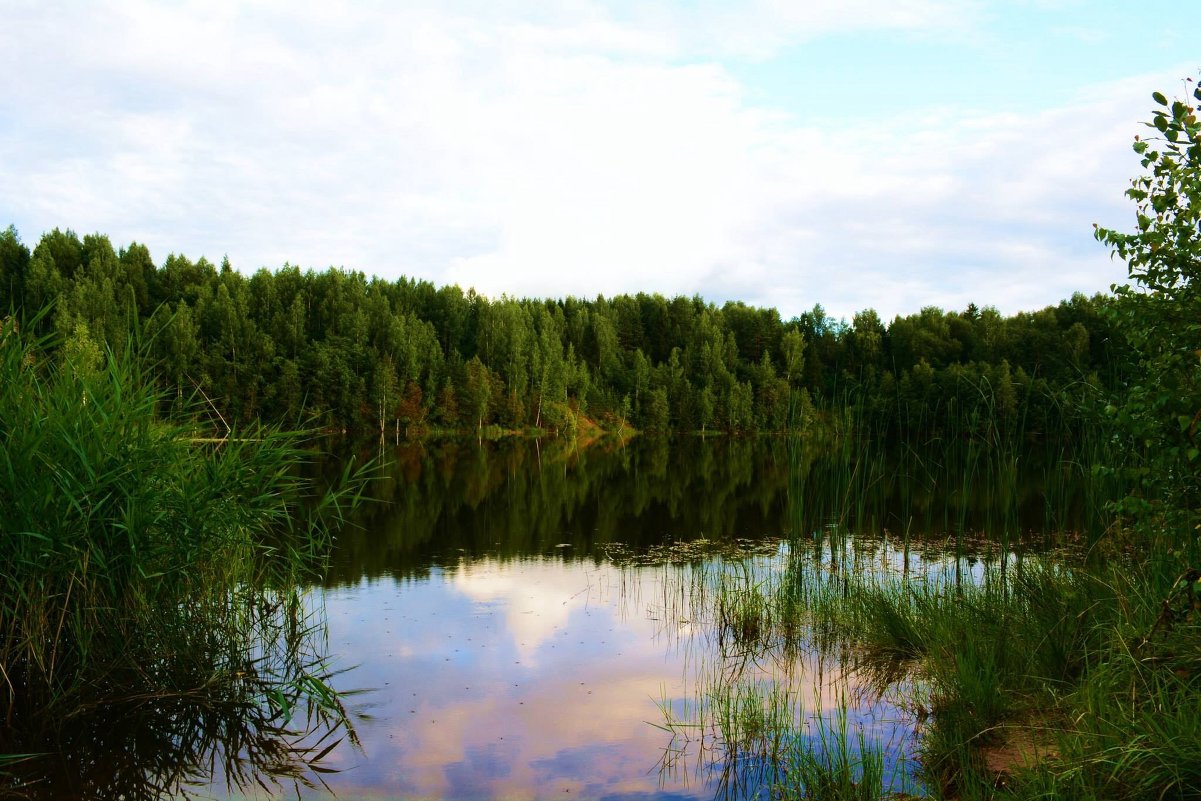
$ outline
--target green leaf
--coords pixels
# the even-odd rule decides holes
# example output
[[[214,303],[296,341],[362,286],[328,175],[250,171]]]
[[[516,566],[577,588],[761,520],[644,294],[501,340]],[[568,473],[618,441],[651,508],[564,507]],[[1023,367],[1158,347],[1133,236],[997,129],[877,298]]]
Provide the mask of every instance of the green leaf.
[[[1152,97],[1159,105],[1167,106],[1168,102],[1165,96],[1157,91],[1152,93]]]

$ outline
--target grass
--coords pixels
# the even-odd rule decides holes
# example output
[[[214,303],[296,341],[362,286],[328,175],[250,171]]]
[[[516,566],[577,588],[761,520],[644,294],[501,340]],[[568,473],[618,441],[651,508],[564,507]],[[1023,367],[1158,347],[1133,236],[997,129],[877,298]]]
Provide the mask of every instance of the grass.
[[[967,435],[928,447],[886,451],[857,436],[853,421],[842,439],[792,451],[794,533],[784,562],[731,558],[681,575],[687,617],[714,638],[722,665],[706,695],[718,734],[711,741],[731,743],[726,761],[747,752],[773,764],[763,780],[780,797],[877,798],[894,793],[873,762],[880,745],[865,741],[863,730],[832,725],[800,752],[789,744],[801,740],[804,716],[772,718],[779,687],[766,681],[745,685],[747,664],[785,675],[800,655],[817,653],[854,674],[853,681],[887,695],[914,714],[923,792],[938,798],[1201,798],[1201,582],[1201,540],[1174,521],[1145,521],[1135,530],[1124,528],[1101,509],[1118,488],[1091,465],[1121,463],[1100,431],[1085,430],[1078,452],[1051,434],[1033,443],[1034,455],[1007,439],[996,449]],[[773,742],[746,749],[747,732],[769,732]],[[1044,478],[1035,485],[1023,476],[1032,458]]]
[[[816,801],[875,801],[883,797],[903,793],[912,788],[906,779],[903,765],[893,765],[893,773],[889,773],[883,748],[869,739],[861,727],[852,736],[844,700],[832,717],[817,716],[811,722],[812,731],[808,742],[799,745],[790,753],[781,778],[773,788],[773,796],[778,799]]]
[[[1195,571],[1180,571],[1180,558],[1152,550],[1148,559],[1137,563],[1114,553],[1104,560],[1066,564],[1029,558],[1011,571],[992,570],[977,582],[958,583],[947,575],[916,579],[858,572],[847,584],[830,583],[808,593],[812,626],[832,632],[845,645],[848,663],[882,686],[906,679],[921,689],[929,720],[920,743],[925,783],[939,798],[1194,798],[1201,779],[1201,729],[1195,713],[1201,706],[1201,624]]]
[[[864,701],[862,683],[840,671],[840,655],[830,653],[815,634],[814,618],[798,611],[838,586],[829,567],[866,570],[880,555],[831,536],[815,561],[807,551],[796,560],[782,559],[780,552],[749,554],[725,553],[721,559],[664,565],[662,607],[652,614],[666,621],[688,619],[692,639],[682,645],[693,655],[692,697],[662,700],[663,727],[674,735],[664,754],[664,766],[677,770],[691,758],[696,772],[715,785],[721,798],[876,798],[913,789],[916,785],[904,760],[902,742],[882,742],[864,719],[851,722],[846,711],[849,697]],[[889,717],[891,706],[884,702],[869,718]],[[807,583],[800,589],[792,581],[803,573]],[[809,694],[815,699],[807,710],[801,700]],[[834,611],[832,598],[824,608]]]
[[[664,720],[662,727],[674,736],[664,753],[664,768],[679,769],[693,747],[694,770],[715,785],[717,798],[826,799],[830,801],[876,799],[917,789],[917,784],[907,772],[904,756],[898,754],[895,743],[883,743],[869,735],[862,724],[850,724],[844,697],[833,710],[822,710],[820,689],[813,709],[807,711],[800,702],[800,692],[775,678],[742,674],[736,678],[716,672],[701,675],[697,696],[689,702],[673,704],[665,698],[660,705]]]
[[[253,430],[219,444],[193,445],[189,431],[159,420],[160,400],[132,347],[125,356],[110,353],[98,363],[78,364],[55,354],[54,342],[29,340],[9,320],[0,327],[0,581],[0,755],[0,788],[8,771],[9,789],[36,796],[47,787],[104,795],[122,783],[121,759],[106,770],[88,762],[89,744],[122,719],[139,719],[142,732],[163,732],[160,745],[216,747],[215,737],[196,734],[202,721],[210,721],[254,769],[227,773],[234,782],[273,767],[286,776],[306,761],[304,718],[350,733],[348,716],[329,684],[331,672],[316,643],[320,619],[295,589],[298,574],[319,565],[333,530],[353,496],[345,489],[315,498],[295,467],[306,458],[298,437],[271,430]],[[188,777],[199,756],[165,757],[164,775],[150,782],[168,796]],[[18,760],[16,765],[43,765],[20,773],[12,766],[18,754],[48,754],[42,760]],[[64,763],[80,767],[56,779]]]

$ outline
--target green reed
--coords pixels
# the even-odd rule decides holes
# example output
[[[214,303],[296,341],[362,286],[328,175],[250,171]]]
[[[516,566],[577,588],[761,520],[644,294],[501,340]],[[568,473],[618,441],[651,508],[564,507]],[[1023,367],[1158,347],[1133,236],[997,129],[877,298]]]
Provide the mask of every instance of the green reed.
[[[283,774],[304,758],[305,714],[346,729],[350,719],[329,684],[331,671],[315,642],[319,621],[296,588],[296,578],[319,565],[331,533],[354,498],[349,486],[315,498],[295,467],[307,457],[297,436],[266,429],[247,430],[216,443],[195,443],[191,430],[159,420],[160,399],[133,346],[91,364],[56,356],[51,342],[27,338],[10,320],[0,327],[0,624],[0,754],[59,753],[89,738],[87,720],[96,718],[100,727],[133,713],[163,712],[162,724],[186,744],[178,726],[199,715],[242,721],[243,756],[263,748],[259,767],[277,765]],[[17,775],[11,787],[36,795],[39,785]],[[105,785],[94,777],[74,776],[88,788]],[[169,796],[172,779],[160,787]]]
[[[696,771],[715,780],[718,798],[730,798],[825,799],[832,801],[877,799],[918,787],[906,776],[903,761],[888,765],[884,745],[869,738],[862,726],[849,724],[846,697],[841,698],[834,710],[824,710],[817,692],[813,708],[805,709],[800,692],[781,679],[741,674],[734,678],[717,670],[700,675],[695,699],[683,704],[662,700],[663,728],[674,736],[665,753],[664,768],[677,770],[689,755],[689,748],[695,748]]]
[[[1040,398],[1004,419],[984,394],[971,413],[927,420],[927,407],[909,408],[905,419],[915,436],[901,438],[851,407],[822,438],[793,441],[789,450],[791,533],[783,563],[744,561],[692,571],[687,616],[715,638],[720,665],[704,696],[715,708],[716,732],[759,732],[780,686],[753,672],[765,665],[777,679],[807,654],[834,661],[853,676],[860,689],[893,698],[919,722],[914,733],[925,791],[937,797],[1196,798],[1201,687],[1201,606],[1201,547],[1194,533],[1148,525],[1127,531],[1108,509],[1122,493],[1108,467],[1121,466],[1124,457],[1096,408],[1096,392],[1083,386],[1077,398]],[[874,779],[871,744],[850,773],[848,755],[864,753],[862,734],[833,726],[801,762],[786,768],[790,740],[806,723],[795,707],[795,720],[772,729],[773,744],[748,750],[773,766],[761,781],[784,797],[884,797],[892,786]]]
[[[955,562],[908,573],[870,571],[870,561],[843,559],[849,570],[820,567],[811,552],[794,555],[781,588],[822,649],[837,650],[850,670],[881,692],[899,691],[927,722],[920,737],[921,767],[926,786],[939,797],[1189,798],[1199,779],[1197,707],[1201,702],[1201,589],[1197,571],[1180,567],[1196,563],[1198,549],[1172,537],[1139,539],[1140,557],[1133,560],[1117,534],[1087,554],[1006,558],[1004,552],[964,579]]]
[[[789,755],[782,776],[771,789],[774,798],[813,801],[876,801],[880,798],[902,796],[906,790],[912,789],[903,776],[903,766],[894,766],[895,776],[889,773],[882,747],[870,741],[861,728],[853,732],[848,722],[846,699],[834,711],[833,717],[818,715],[811,719],[807,740],[798,742]]]
[[[1051,723],[1031,710],[1062,710],[1063,699],[1074,692],[1114,631],[1096,612],[1130,605],[1114,595],[1087,558],[1102,552],[1115,524],[1105,505],[1119,492],[1095,466],[1120,463],[1111,437],[1088,409],[1059,407],[1043,398],[1037,427],[1025,406],[1004,422],[983,391],[971,417],[952,414],[941,420],[927,418],[924,405],[906,410],[907,437],[875,425],[850,398],[855,420],[844,429],[839,451],[801,441],[793,444],[790,498],[793,520],[789,560],[772,602],[812,646],[834,654],[880,692],[900,691],[922,720],[922,770],[930,791],[945,796],[987,794],[1016,768],[999,766],[995,756],[1019,740],[1044,753]],[[1068,545],[1075,556],[1040,557],[1049,546]],[[894,553],[882,561],[869,558],[873,550]]]
[[[904,764],[903,743],[884,743],[866,734],[862,723],[848,724],[847,705],[876,690],[844,672],[847,656],[833,639],[823,637],[815,604],[834,614],[843,579],[873,569],[882,553],[870,543],[856,543],[832,529],[818,551],[797,552],[796,558],[781,553],[727,554],[720,560],[664,565],[662,607],[653,613],[659,620],[688,620],[689,639],[684,644],[690,654],[692,696],[662,700],[663,725],[674,737],[665,751],[664,766],[676,769],[691,755],[697,770],[716,782],[721,797],[770,797],[873,798],[916,786]],[[808,709],[801,701],[812,694],[816,702]],[[823,708],[823,698],[833,697],[833,708]]]

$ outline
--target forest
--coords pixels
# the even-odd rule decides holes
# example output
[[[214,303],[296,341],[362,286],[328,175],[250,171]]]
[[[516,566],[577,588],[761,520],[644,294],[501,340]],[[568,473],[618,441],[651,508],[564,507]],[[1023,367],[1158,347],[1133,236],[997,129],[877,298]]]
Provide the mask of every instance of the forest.
[[[556,299],[487,298],[473,291],[405,277],[392,282],[335,267],[319,272],[288,265],[247,275],[231,266],[171,253],[158,265],[146,246],[134,242],[117,250],[105,234],[53,229],[29,249],[12,225],[0,234],[0,308],[37,334],[52,334],[76,370],[96,369],[104,348],[119,348],[135,339],[150,351],[158,382],[181,412],[201,398],[213,426],[223,430],[256,421],[310,425],[356,433],[418,434],[433,431],[473,430],[494,434],[531,429],[571,435],[583,425],[657,432],[772,432],[805,430],[824,414],[852,407],[879,432],[938,428],[1045,431],[1072,425],[1095,412],[1105,389],[1117,385],[1130,356],[1122,338],[1113,335],[1112,296],[1079,294],[1045,309],[1006,317],[989,305],[948,312],[932,306],[886,323],[870,308],[847,320],[831,318],[820,306],[786,321],[777,311],[731,302],[718,306],[701,298],[645,294]]]

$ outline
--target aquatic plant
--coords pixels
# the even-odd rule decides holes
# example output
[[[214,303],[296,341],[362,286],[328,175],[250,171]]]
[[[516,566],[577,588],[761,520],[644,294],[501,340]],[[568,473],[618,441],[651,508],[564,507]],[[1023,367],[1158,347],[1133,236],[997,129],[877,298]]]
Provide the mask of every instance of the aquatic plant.
[[[353,481],[317,497],[295,468],[306,458],[298,436],[262,428],[247,429],[216,442],[194,443],[191,430],[161,421],[156,414],[161,398],[145,374],[135,346],[79,359],[68,346],[55,353],[51,341],[27,338],[10,319],[0,327],[0,689],[0,748],[10,767],[19,754],[56,754],[88,740],[86,719],[110,720],[156,711],[166,717],[166,741],[214,743],[213,737],[186,735],[189,725],[209,715],[224,720],[226,746],[255,766],[251,773],[226,773],[233,782],[259,773],[287,774],[318,752],[306,752],[302,743],[316,724],[352,732],[348,715],[329,683],[331,670],[318,645],[319,623],[296,588],[296,577],[319,566],[332,531],[354,498]],[[75,779],[98,793],[109,781],[75,755]],[[12,786],[33,792],[53,774],[34,770],[11,778]],[[150,781],[165,795],[178,789],[188,770]],[[242,721],[240,740],[230,722]]]
[[[819,715],[811,718],[808,740],[797,741],[788,756],[782,776],[772,787],[772,797],[786,801],[793,799],[812,801],[878,801],[883,798],[898,796],[920,788],[910,779],[901,760],[888,767],[884,746],[869,739],[862,727],[856,728],[853,734],[848,722],[846,698],[842,700],[831,716]]]

